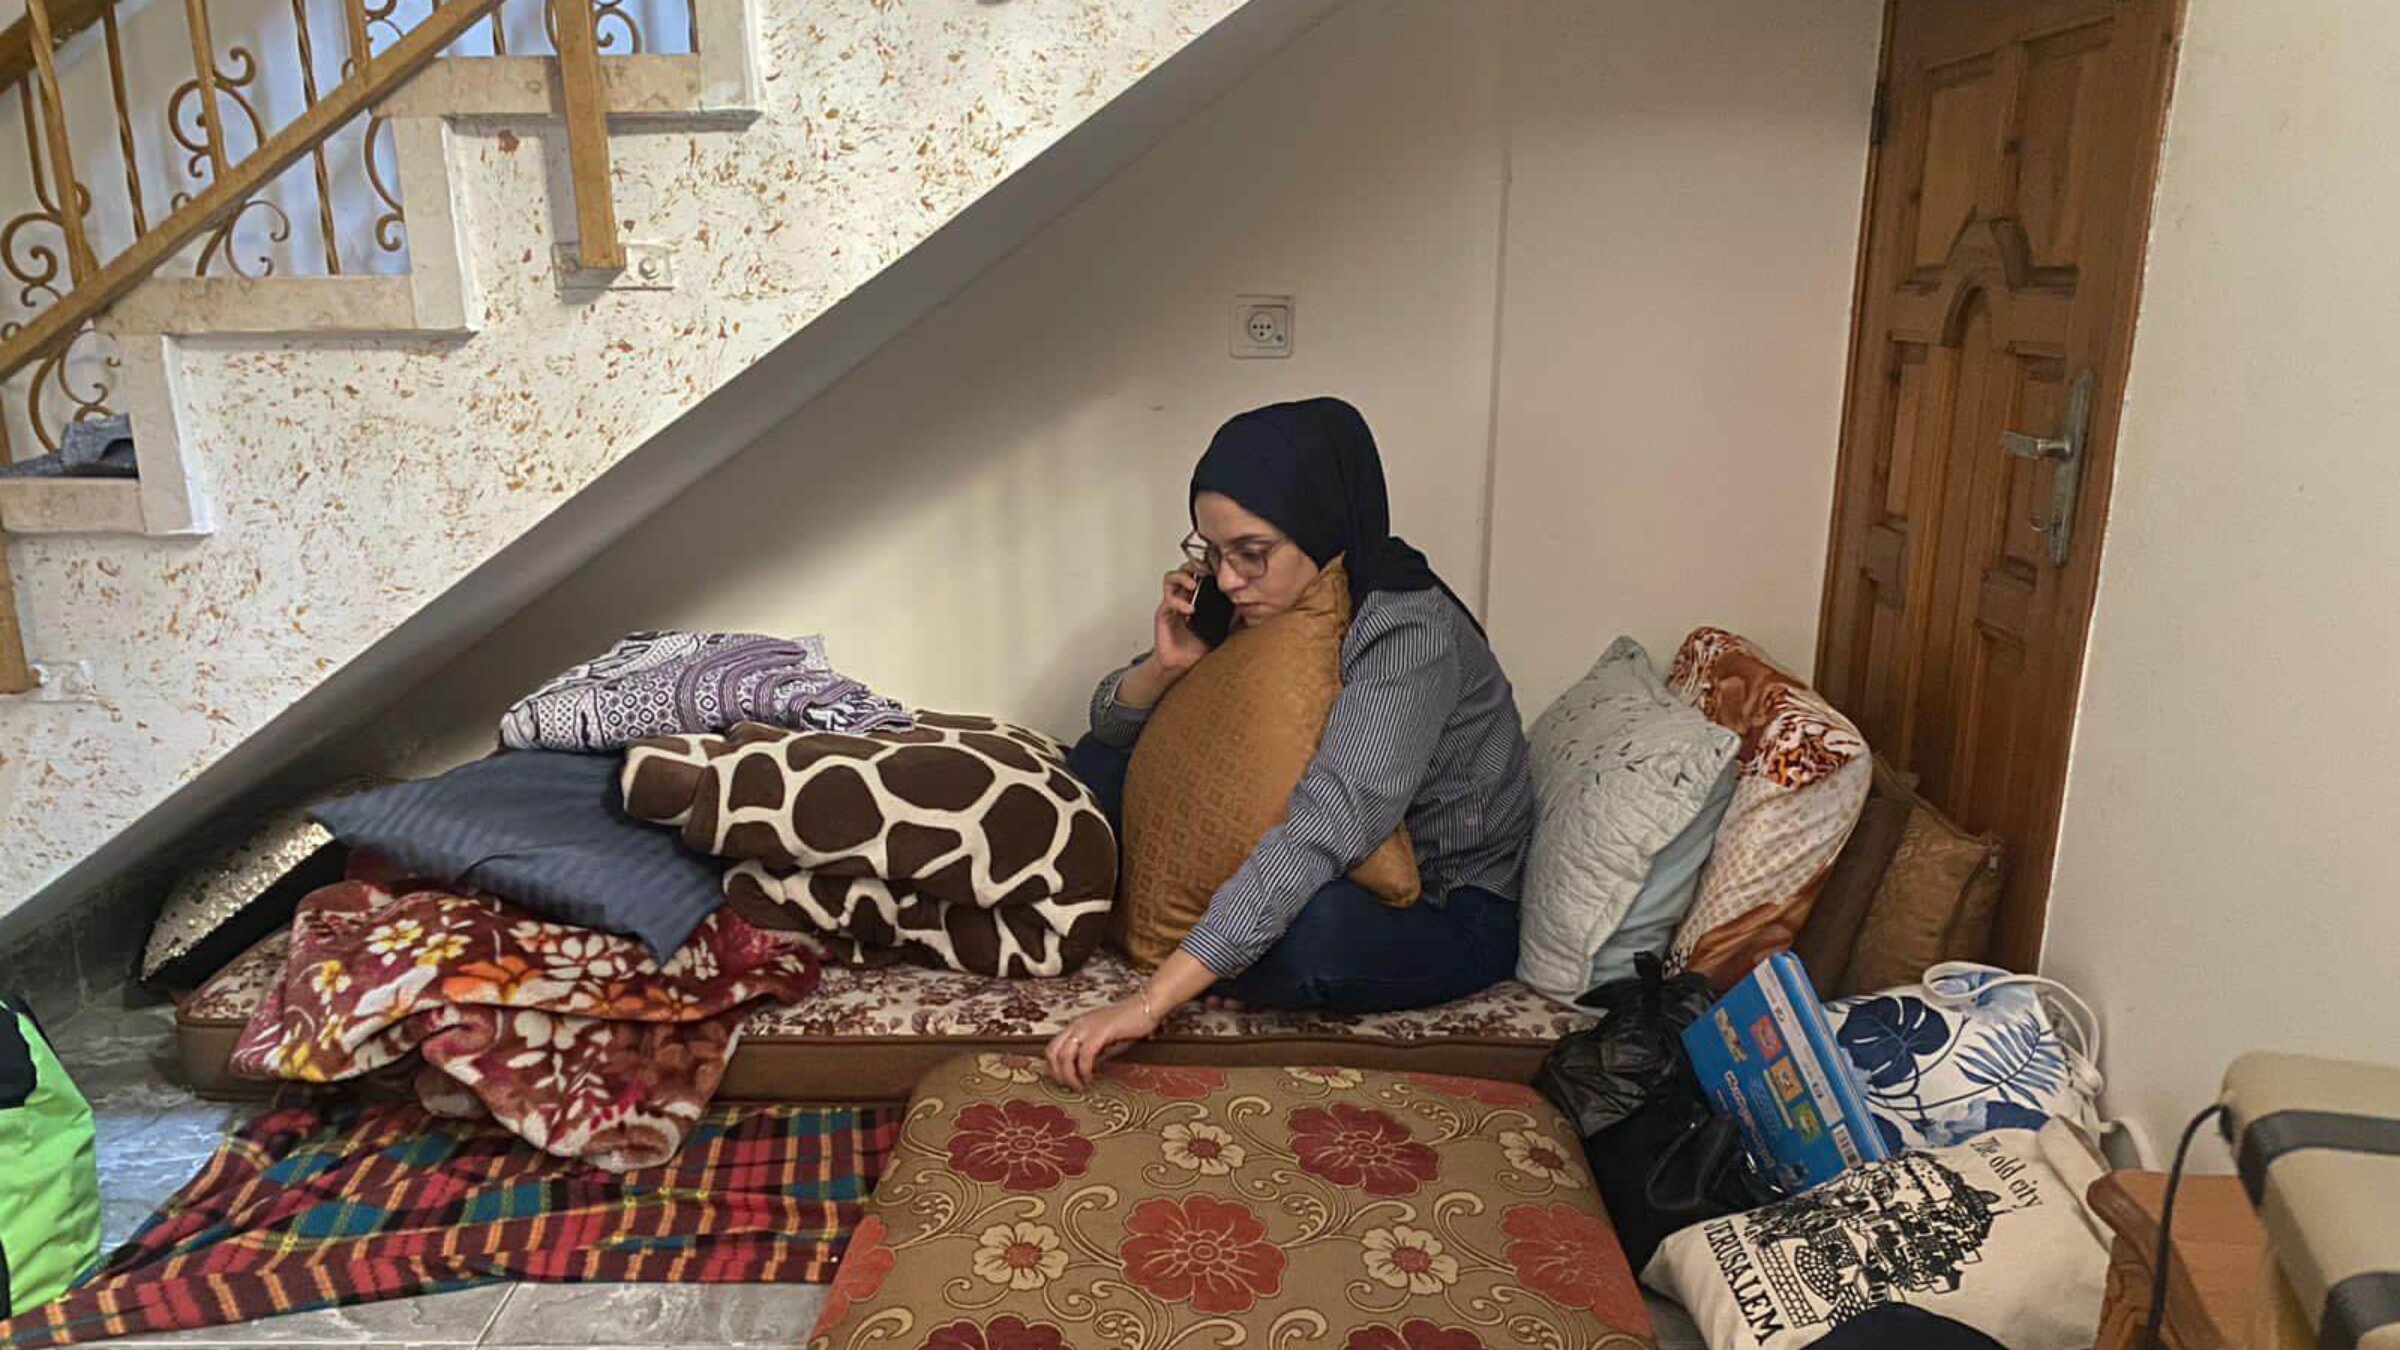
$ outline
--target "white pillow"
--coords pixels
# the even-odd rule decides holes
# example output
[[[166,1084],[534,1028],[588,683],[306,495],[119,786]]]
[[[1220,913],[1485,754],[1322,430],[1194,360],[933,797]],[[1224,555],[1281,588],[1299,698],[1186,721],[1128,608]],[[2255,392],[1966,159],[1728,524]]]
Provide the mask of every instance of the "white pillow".
[[[1642,1281],[1685,1305],[1711,1350],[1799,1350],[1869,1308],[1899,1301],[1968,1325],[2015,1350],[2088,1350],[2099,1322],[2108,1262],[2107,1238],[2083,1197],[2105,1168],[2088,1142],[2070,1125],[2054,1119],[2040,1130],[1997,1130],[1952,1147],[1856,1167],[1802,1194],[1749,1213],[1700,1223],[1668,1237],[1649,1263]]]
[[[1621,963],[1602,960],[1603,950],[1633,906],[1661,853],[1703,813],[1739,747],[1738,735],[1712,722],[1666,689],[1639,643],[1620,636],[1581,681],[1559,697],[1535,722],[1529,737],[1538,813],[1523,882],[1519,979],[1553,998],[1569,1001],[1593,987],[1596,969]],[[1681,908],[1688,908],[1692,891],[1681,887]],[[1664,925],[1669,934],[1681,917],[1680,909]]]
[[[1967,962],[1944,962],[1926,970],[1923,983],[1828,1002],[1824,1007],[1836,1042],[1853,1066],[1878,1129],[1891,1149],[1943,1147],[1996,1128],[2037,1128],[2048,1118],[2063,1118],[2098,1137],[2108,1130],[2095,1105],[2104,1083],[2095,1062],[2099,1048],[2098,1023],[2085,1001],[2057,981]]]

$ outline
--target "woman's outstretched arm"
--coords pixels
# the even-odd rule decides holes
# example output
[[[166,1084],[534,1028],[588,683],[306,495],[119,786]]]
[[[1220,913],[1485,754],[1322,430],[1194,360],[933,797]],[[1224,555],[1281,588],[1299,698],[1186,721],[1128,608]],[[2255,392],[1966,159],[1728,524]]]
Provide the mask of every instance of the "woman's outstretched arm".
[[[1053,1076],[1078,1092],[1088,1087],[1097,1064],[1114,1048],[1140,1041],[1153,1034],[1171,1012],[1205,992],[1218,977],[1186,952],[1179,951],[1171,955],[1150,977],[1141,993],[1080,1016],[1051,1040],[1046,1054]]]

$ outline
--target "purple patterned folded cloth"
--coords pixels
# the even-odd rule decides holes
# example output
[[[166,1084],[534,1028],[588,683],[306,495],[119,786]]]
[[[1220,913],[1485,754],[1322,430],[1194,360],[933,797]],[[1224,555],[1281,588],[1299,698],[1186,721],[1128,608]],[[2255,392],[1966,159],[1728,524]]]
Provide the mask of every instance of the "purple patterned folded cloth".
[[[904,707],[831,668],[821,636],[782,639],[760,634],[662,631],[630,633],[596,658],[569,668],[512,706],[501,719],[500,739],[510,749],[542,749],[594,753],[615,751],[648,736],[718,733],[744,720],[793,729],[851,733],[908,729],[914,722]]]

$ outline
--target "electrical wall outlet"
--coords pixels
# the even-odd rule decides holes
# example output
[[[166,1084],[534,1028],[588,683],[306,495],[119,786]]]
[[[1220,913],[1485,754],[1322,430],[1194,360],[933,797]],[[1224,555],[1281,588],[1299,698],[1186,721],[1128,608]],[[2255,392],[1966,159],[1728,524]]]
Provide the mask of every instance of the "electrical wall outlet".
[[[1293,343],[1294,298],[1286,295],[1243,295],[1235,297],[1230,352],[1237,359],[1268,359],[1289,357]]]

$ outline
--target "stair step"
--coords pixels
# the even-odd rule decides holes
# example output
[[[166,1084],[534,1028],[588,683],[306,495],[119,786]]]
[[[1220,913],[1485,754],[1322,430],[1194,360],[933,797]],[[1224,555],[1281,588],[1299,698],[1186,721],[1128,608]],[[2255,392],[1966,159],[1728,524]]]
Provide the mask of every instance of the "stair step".
[[[144,533],[144,521],[140,483],[132,479],[0,479],[0,531],[20,535],[86,533]]]
[[[438,61],[401,90],[383,111],[390,117],[441,116],[464,120],[563,117],[565,109],[563,86],[555,57],[454,57]],[[696,55],[639,54],[609,57],[600,63],[604,104],[612,121],[746,121],[755,116],[755,108],[712,105],[702,58]]]
[[[112,332],[170,333],[178,335],[235,334],[262,336],[407,333],[418,329],[410,279],[405,276],[261,277],[159,277],[145,281],[104,315],[103,327]]]

